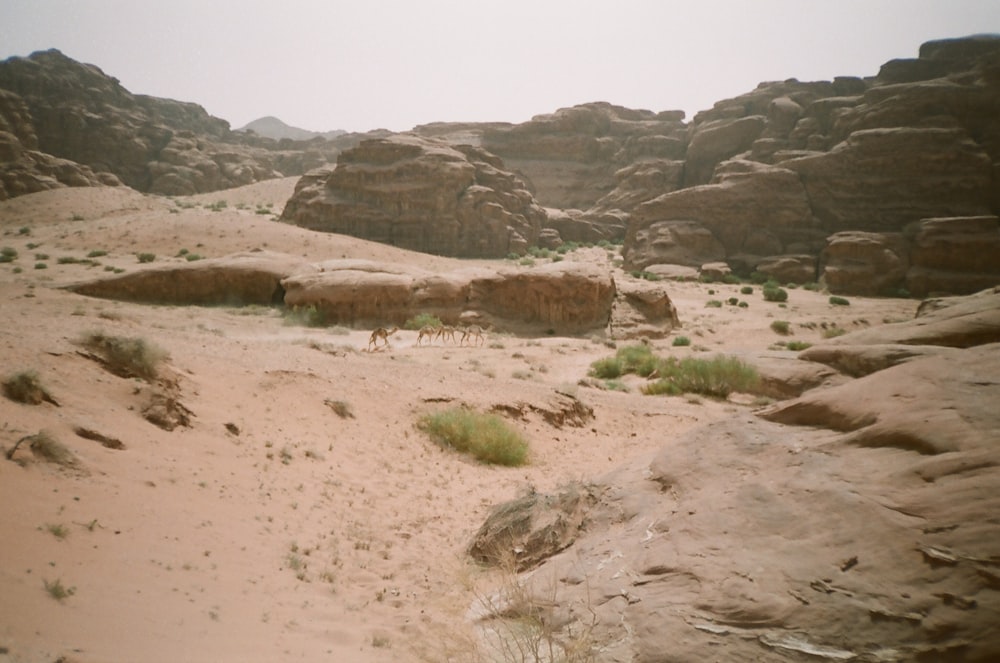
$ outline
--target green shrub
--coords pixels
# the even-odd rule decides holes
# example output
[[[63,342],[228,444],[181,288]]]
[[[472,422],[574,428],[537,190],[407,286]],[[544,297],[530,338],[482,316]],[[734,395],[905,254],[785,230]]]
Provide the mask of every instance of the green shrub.
[[[788,297],[787,291],[777,286],[764,285],[762,292],[764,300],[774,302],[783,302],[787,301]]]
[[[93,258],[102,257],[107,255],[107,250],[91,250],[87,255],[88,258]]]
[[[596,361],[592,363],[589,372],[591,376],[607,380],[618,378],[623,374],[621,362],[615,357],[608,357]]]
[[[425,432],[437,443],[470,454],[482,462],[510,466],[520,466],[527,462],[528,444],[521,434],[512,428],[498,415],[479,413],[466,408],[458,407],[435,413],[425,415],[418,420],[418,427]]]
[[[683,336],[676,336],[672,342],[672,346],[677,347],[681,347],[690,346],[691,342],[690,338]]]
[[[749,306],[748,302],[742,300],[738,303],[738,307],[743,308],[748,308]]]
[[[60,579],[57,579],[51,583],[47,580],[43,580],[44,586],[47,593],[54,599],[60,602],[76,593],[75,587],[68,587],[63,586]]]
[[[403,327],[404,329],[416,331],[421,329],[426,326],[435,327],[440,327],[444,324],[438,317],[427,313],[421,313],[405,321]]]
[[[50,255],[46,253],[36,253],[34,257],[36,261],[46,261],[50,259]]]
[[[710,307],[721,308],[723,305],[722,301],[712,299],[714,300],[708,300],[705,305],[706,307]]]
[[[117,375],[124,377],[135,377],[150,379],[157,377],[159,365],[168,358],[166,351],[153,343],[138,337],[107,336],[100,332],[91,332],[85,336],[82,342],[84,346],[96,352],[102,356],[108,369]]]
[[[153,253],[144,252],[136,254],[139,263],[150,263],[156,260],[156,255]]]
[[[801,351],[806,349],[812,346],[812,344],[807,342],[801,341],[789,341],[786,346],[788,350],[797,351]]]
[[[187,253],[184,257],[188,262],[201,260],[204,258],[200,254],[194,253]]]
[[[841,336],[847,333],[843,328],[836,327],[832,327],[823,331],[823,337],[827,339],[836,337]]]
[[[803,284],[802,288],[808,291],[818,291],[820,288],[819,284],[815,282],[811,282]]]
[[[615,356],[598,360],[592,363],[589,373],[592,377],[608,380],[617,378],[628,373],[632,373],[642,376],[648,376],[656,370],[660,360],[654,356],[650,347],[645,345],[632,345],[619,348],[616,352]]]
[[[726,284],[736,284],[740,283],[739,277],[734,274],[730,273],[723,275],[721,281]]]
[[[750,280],[754,283],[759,284],[763,284],[769,281],[771,279],[768,275],[758,271],[753,271],[750,276]]]
[[[788,321],[780,320],[773,320],[770,326],[771,330],[777,333],[782,335],[786,335],[790,333],[790,324]]]
[[[838,306],[850,306],[850,301],[842,297],[836,296],[831,296],[828,301],[831,305]]]
[[[38,262],[34,264],[34,269],[39,270],[47,269],[48,265],[46,263],[42,262]]]
[[[12,262],[17,258],[18,254],[17,250],[11,247],[4,247],[0,248],[0,263]]]
[[[755,369],[734,357],[720,356],[710,359],[704,359],[689,357],[678,360],[672,356],[659,365],[660,379],[644,387],[643,393],[653,395],[661,394],[674,395],[685,393],[696,393],[708,396],[724,398],[733,392],[752,392],[758,387],[760,380],[759,375]]]
[[[739,301],[737,297],[730,297],[727,301],[728,304],[734,306],[738,305]]]
[[[744,286],[740,288],[740,293],[744,295],[748,295],[753,294],[753,287],[751,286]]]

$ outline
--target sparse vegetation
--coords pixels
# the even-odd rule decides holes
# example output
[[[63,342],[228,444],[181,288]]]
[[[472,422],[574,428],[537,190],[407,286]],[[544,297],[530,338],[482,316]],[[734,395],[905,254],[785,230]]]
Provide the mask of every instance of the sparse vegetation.
[[[689,337],[685,336],[676,336],[672,342],[672,346],[677,347],[685,347],[691,345],[691,341]]]
[[[94,258],[106,256],[108,252],[105,250],[91,250],[87,255],[88,258]]]
[[[838,296],[831,296],[828,301],[831,305],[838,306],[849,306],[850,302],[845,298]]]
[[[713,299],[706,301],[705,307],[709,307],[722,308],[723,304],[722,301]]]
[[[50,582],[46,580],[43,581],[46,592],[53,598],[60,602],[69,597],[75,594],[75,587],[70,587],[68,588],[63,585],[60,579]]]
[[[45,528],[46,530],[58,539],[63,540],[69,535],[69,530],[64,524],[47,524]]]
[[[732,392],[753,392],[759,384],[760,380],[757,370],[734,357],[726,356],[719,356],[711,359],[703,359],[690,357],[679,360],[673,357],[668,358],[662,362],[658,368],[659,379],[643,388],[643,393],[651,395],[663,394],[674,395],[685,393],[695,393],[724,399]]]
[[[420,313],[404,322],[403,329],[415,331],[427,326],[434,327],[440,327],[444,324],[438,317],[427,313]]]
[[[651,375],[657,368],[659,360],[654,356],[650,347],[645,345],[631,345],[619,348],[613,357],[598,360],[592,363],[589,373],[592,377],[608,380],[618,378],[626,374],[633,373],[645,377]]]
[[[44,262],[38,262],[34,264],[34,269],[38,270],[42,270],[47,269],[48,265]]]
[[[167,352],[155,344],[143,338],[135,337],[108,336],[101,332],[90,332],[83,337],[81,344],[99,354],[103,359],[108,370],[123,377],[137,377],[145,379],[151,379],[157,376],[159,365],[168,358]]]
[[[55,403],[50,393],[42,384],[36,371],[32,370],[27,370],[10,375],[3,381],[2,386],[4,395],[11,400],[21,403],[36,405],[46,401]]]
[[[136,254],[137,259],[139,263],[151,263],[155,261],[156,257],[155,253],[144,252]]]
[[[517,466],[525,464],[528,459],[528,443],[521,434],[512,428],[499,415],[479,413],[465,407],[458,407],[422,416],[418,422],[418,428],[424,431],[437,443],[471,455],[482,462],[507,466]]]
[[[833,327],[826,329],[823,333],[823,338],[828,339],[836,337],[841,336],[847,333],[843,328],[837,327]]]
[[[753,287],[748,285],[746,285],[742,287],[741,286],[740,293],[744,295],[748,295],[753,294]]]
[[[790,324],[788,321],[780,320],[773,320],[770,325],[771,330],[779,334],[784,335],[788,335],[790,332]]]
[[[315,305],[301,306],[297,305],[284,309],[284,324],[311,327],[325,327],[327,322],[326,314]]]
[[[340,417],[345,419],[348,418],[354,418],[354,416],[351,405],[347,402],[342,400],[334,400],[328,399],[323,402],[329,407]]]
[[[764,300],[774,302],[785,302],[788,298],[788,293],[776,283],[771,280],[763,285],[762,290]]]
[[[806,349],[812,346],[812,344],[807,342],[801,341],[789,341],[786,345],[786,349],[793,351],[801,351]]]

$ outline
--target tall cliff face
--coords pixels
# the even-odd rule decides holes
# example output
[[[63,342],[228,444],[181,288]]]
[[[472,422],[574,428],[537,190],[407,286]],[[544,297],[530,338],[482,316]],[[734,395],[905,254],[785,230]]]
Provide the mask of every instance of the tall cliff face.
[[[300,144],[261,139],[232,132],[227,121],[213,117],[197,104],[130,93],[116,80],[92,65],[80,63],[54,49],[0,62],[0,89],[19,98],[29,117],[10,111],[16,104],[8,102],[0,106],[1,123],[24,126],[23,133],[35,136],[36,143],[25,147],[86,166],[98,173],[112,174],[136,190],[165,194],[189,194],[232,187],[270,178],[303,173],[335,158],[339,148],[324,141]]]

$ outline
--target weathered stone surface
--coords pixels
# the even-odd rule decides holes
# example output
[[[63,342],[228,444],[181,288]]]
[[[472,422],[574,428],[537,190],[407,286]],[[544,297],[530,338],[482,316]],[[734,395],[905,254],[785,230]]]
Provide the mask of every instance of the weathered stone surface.
[[[728,264],[724,262],[709,262],[701,265],[699,269],[699,275],[702,280],[713,282],[719,282],[732,275],[732,270]]]
[[[493,271],[485,268],[472,268],[441,274],[362,261],[341,260],[322,263],[317,272],[293,276],[282,281],[287,306],[313,305],[323,312],[327,321],[333,324],[364,325],[400,324],[420,313],[429,313],[450,324],[477,323],[516,333],[528,332],[573,334],[604,329],[607,325],[615,295],[615,284],[608,272],[583,263],[558,262],[527,269]]]
[[[627,215],[620,213],[597,213],[593,211],[583,212],[579,210],[562,210],[554,208],[546,208],[546,219],[544,223],[544,228],[556,231],[563,242],[589,243],[608,242],[619,242],[624,239],[627,222]]]
[[[282,220],[311,229],[345,234],[420,251],[457,257],[503,257],[512,252],[523,253],[528,246],[536,243],[546,212],[537,205],[521,179],[506,171],[498,158],[470,145],[459,149],[442,142],[410,135],[397,135],[390,138],[365,141],[340,156],[336,168],[314,172],[300,182],[284,210]]]
[[[904,362],[929,356],[958,352],[956,349],[934,345],[906,345],[893,343],[871,344],[848,345],[824,344],[811,347],[801,352],[799,358],[806,361],[824,364],[852,377],[862,377]]]
[[[1000,219],[996,216],[980,216],[925,219],[907,228],[907,234],[911,239],[910,268],[906,275],[906,287],[912,295],[923,297],[933,292],[943,292],[955,294],[969,294],[1000,283]]]
[[[53,49],[34,53],[27,58],[13,57],[0,63],[0,87],[19,96],[27,107],[37,144],[30,148],[91,167],[96,173],[111,173],[127,185],[142,191],[167,194],[190,194],[232,187],[278,176],[300,174],[335,157],[339,149],[328,141],[308,142],[278,141],[231,132],[226,121],[211,116],[197,104],[132,94],[96,66],[79,63]]]
[[[116,186],[122,184],[112,173],[95,173],[90,168],[65,159],[61,159],[39,151],[26,149],[14,134],[0,130],[0,200],[45,190],[69,186]]]
[[[687,162],[685,172],[685,186],[692,186],[708,183],[712,178],[716,165],[749,149],[764,130],[766,119],[762,116],[750,116],[736,119],[717,120],[696,125],[687,152]]]
[[[723,254],[712,256],[714,260],[724,259],[726,254],[755,253],[750,248],[789,246],[795,243],[815,241],[818,228],[812,216],[805,190],[798,176],[790,170],[746,161],[730,161],[718,168],[715,183],[683,189],[663,195],[638,207],[631,216],[624,252],[626,266],[631,269],[641,268],[657,262],[677,261],[658,257],[659,251],[653,243],[658,234],[650,231],[654,225],[682,221],[697,223],[707,229],[724,250]],[[769,243],[760,236],[764,233],[773,240]]]
[[[780,256],[771,256],[761,259],[756,265],[755,270],[781,283],[790,283],[801,284],[817,281],[817,259],[810,255],[782,255]]]
[[[1000,343],[1000,286],[970,296],[925,300],[918,310],[917,317],[911,320],[856,331],[829,340],[826,344],[839,345],[877,344],[934,345],[963,348],[990,343]]]
[[[171,264],[159,264],[121,275],[71,285],[67,288],[80,294],[102,298],[155,304],[196,305],[268,305],[281,304],[284,300],[284,290],[281,285],[281,280],[293,274],[309,273],[313,269],[309,264],[285,254],[263,251],[236,254],[224,257]]]
[[[628,245],[631,249],[626,256],[627,265],[629,269],[641,270],[651,265],[663,263],[694,267],[698,267],[708,262],[718,262],[725,258],[725,248],[707,228],[697,221],[689,220],[666,220],[652,223],[641,229],[636,229]]]
[[[858,231],[836,233],[830,236],[820,258],[820,275],[827,288],[834,293],[870,295],[887,294],[903,286],[908,267],[908,249],[905,239],[899,233],[877,233]]]
[[[908,128],[858,130],[827,153],[782,161],[779,166],[795,172],[802,178],[812,211],[828,232],[859,230],[871,232],[898,232],[908,223],[931,216],[969,216],[989,213],[992,188],[992,162],[987,153],[962,129]]]
[[[616,283],[617,294],[610,314],[609,333],[613,339],[628,339],[641,338],[658,339],[668,336],[672,330],[680,327],[681,323],[676,308],[670,298],[666,287],[658,282],[634,279],[619,279]]]

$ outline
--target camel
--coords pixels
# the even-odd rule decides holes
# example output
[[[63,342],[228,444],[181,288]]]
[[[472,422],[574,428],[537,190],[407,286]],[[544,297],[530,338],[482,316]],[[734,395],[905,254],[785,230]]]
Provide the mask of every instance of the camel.
[[[388,337],[397,332],[399,327],[394,327],[390,329],[379,327],[373,331],[370,337],[368,348],[369,353],[372,351],[373,345],[377,350],[378,344],[377,342],[380,337],[384,342],[384,347],[389,347],[389,342]]]
[[[466,339],[470,339],[470,347],[472,344],[472,338],[476,338],[476,346],[485,343],[484,335],[485,331],[483,328],[478,325],[471,325],[464,328],[460,344],[461,345],[465,344]]]
[[[436,339],[441,339],[443,342],[450,339],[453,344],[455,340],[456,329],[453,326],[443,325],[437,329]]]
[[[422,340],[424,337],[428,338],[429,342],[433,342],[434,338],[440,337],[442,328],[443,327],[431,325],[426,325],[419,330],[418,334],[417,345],[421,345]]]

